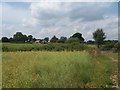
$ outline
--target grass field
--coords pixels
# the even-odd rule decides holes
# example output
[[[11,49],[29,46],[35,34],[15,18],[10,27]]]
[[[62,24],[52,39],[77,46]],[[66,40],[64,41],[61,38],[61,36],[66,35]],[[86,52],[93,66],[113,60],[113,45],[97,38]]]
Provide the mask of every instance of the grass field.
[[[81,87],[79,88],[87,87],[91,87],[89,88],[96,87],[100,87],[104,88],[107,87],[111,87],[113,83],[112,82],[110,79],[111,74],[112,74],[115,69],[116,68],[112,67],[113,63],[112,59],[110,58],[106,55],[98,55],[97,57],[93,57],[88,53],[85,51],[78,52],[80,51],[68,52],[63,51],[61,52],[53,52],[41,51],[34,52],[36,51],[32,51],[30,52],[3,52],[3,57],[2,55],[3,61],[3,71],[2,75],[3,75],[2,85],[4,88],[19,87],[30,87],[34,88],[38,87],[43,88],[45,87],[50,88],[76,88]]]

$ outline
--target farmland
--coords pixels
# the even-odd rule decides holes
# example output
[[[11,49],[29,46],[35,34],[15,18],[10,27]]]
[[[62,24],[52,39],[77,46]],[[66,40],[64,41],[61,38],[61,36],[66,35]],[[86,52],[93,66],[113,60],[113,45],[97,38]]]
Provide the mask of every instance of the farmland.
[[[112,80],[110,78],[111,74],[116,70],[117,64],[112,62],[114,61],[110,58],[112,57],[113,58],[117,59],[117,55],[111,54],[109,58],[107,54],[105,55],[103,55],[101,54],[95,57],[94,57],[85,50],[82,51],[35,51],[30,51],[22,52],[24,51],[18,52],[3,52],[2,61],[3,59],[3,71],[2,73],[3,77],[2,82],[3,88],[18,88],[22,87],[27,88],[46,88],[44,87],[53,88],[90,88],[94,87],[107,88],[107,87],[111,88],[113,84]],[[113,65],[116,66],[116,67],[113,67]]]
[[[119,86],[120,82],[119,75],[120,77],[120,72],[118,68],[120,64],[118,61],[118,54],[120,51],[120,39],[119,41],[120,32],[118,35],[118,25],[119,27],[118,20],[119,8],[120,6],[118,2],[113,0],[103,0],[104,2],[94,0],[94,2],[81,0],[74,1],[70,0],[65,1],[57,0],[28,0],[24,2],[20,0],[16,2],[17,1],[12,2],[9,0],[3,0],[0,4],[2,9],[0,14],[1,18],[1,23],[0,28],[1,26],[0,48],[1,52],[0,54],[1,58],[0,63],[0,88],[7,89],[20,89],[22,88],[27,89],[38,88],[47,89],[45,88],[58,89],[56,88],[65,89],[74,88],[92,90],[92,89],[107,90],[120,90]]]

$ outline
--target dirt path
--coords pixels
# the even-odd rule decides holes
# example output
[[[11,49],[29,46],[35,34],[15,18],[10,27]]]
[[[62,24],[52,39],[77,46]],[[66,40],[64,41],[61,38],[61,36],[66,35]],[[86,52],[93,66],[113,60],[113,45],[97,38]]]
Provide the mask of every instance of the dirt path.
[[[113,67],[117,68],[117,70],[116,68],[112,74],[111,73],[110,79],[112,80],[113,84],[112,88],[115,88],[115,90],[120,90],[120,87],[118,85],[118,74],[120,77],[120,73],[118,73],[118,65],[117,66],[118,62],[118,59],[115,59],[111,54],[114,52],[105,51],[101,51],[101,54],[106,54],[110,56],[110,58],[113,62],[112,68]],[[118,56],[117,55],[117,57],[118,57]]]
[[[119,73],[118,75],[118,69],[115,71],[114,71],[110,77],[111,81],[112,79],[113,84],[112,88],[117,88],[115,89],[120,90],[120,87],[118,85],[118,77]],[[111,58],[113,61],[113,63],[118,63],[118,60],[115,60],[112,56]]]

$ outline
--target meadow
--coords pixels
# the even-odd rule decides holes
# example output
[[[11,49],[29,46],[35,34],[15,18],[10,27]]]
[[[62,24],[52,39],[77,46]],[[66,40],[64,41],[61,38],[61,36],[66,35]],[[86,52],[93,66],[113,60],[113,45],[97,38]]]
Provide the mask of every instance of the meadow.
[[[117,68],[113,66],[117,66],[110,57],[117,59],[117,55],[110,55],[111,57],[110,56],[109,58],[107,54],[104,55],[100,54],[96,56],[93,56],[85,50],[81,51],[34,51],[30,51],[22,52],[24,51],[10,52],[3,52],[2,59],[3,60],[2,65],[2,76],[3,74],[2,81],[2,87],[5,88],[22,88],[20,87],[27,88],[96,88],[94,87],[101,88],[111,88],[113,85],[113,83],[111,79],[110,78],[111,75],[116,69]]]

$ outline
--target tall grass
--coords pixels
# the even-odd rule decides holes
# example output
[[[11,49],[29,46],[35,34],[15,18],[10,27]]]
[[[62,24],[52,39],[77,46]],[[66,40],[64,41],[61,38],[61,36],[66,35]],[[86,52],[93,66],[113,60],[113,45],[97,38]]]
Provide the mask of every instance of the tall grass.
[[[94,87],[111,87],[112,83],[110,79],[110,76],[112,72],[111,65],[112,64],[111,59],[110,59],[103,55],[96,58],[92,57],[90,54],[85,51],[79,52],[75,51],[71,52],[64,51],[60,52],[49,52],[45,51],[40,52],[36,52],[32,51],[34,52],[3,52],[3,84],[2,84],[4,88],[19,87],[45,88],[43,87],[52,88],[75,88]]]

